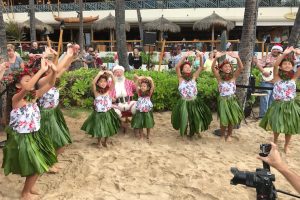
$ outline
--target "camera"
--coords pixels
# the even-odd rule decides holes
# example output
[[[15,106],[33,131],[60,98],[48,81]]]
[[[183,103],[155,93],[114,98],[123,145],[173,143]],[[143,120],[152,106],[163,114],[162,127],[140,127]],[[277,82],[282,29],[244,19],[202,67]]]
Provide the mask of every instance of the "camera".
[[[249,187],[256,188],[257,198],[257,200],[275,200],[277,197],[277,192],[273,183],[275,180],[275,175],[270,172],[270,167],[267,163],[263,162],[263,168],[257,168],[255,172],[241,171],[236,168],[232,167],[231,172],[234,176],[231,180],[230,184],[235,185],[240,184]],[[265,157],[270,153],[271,148],[271,144],[261,144],[260,147],[260,151],[259,155]]]

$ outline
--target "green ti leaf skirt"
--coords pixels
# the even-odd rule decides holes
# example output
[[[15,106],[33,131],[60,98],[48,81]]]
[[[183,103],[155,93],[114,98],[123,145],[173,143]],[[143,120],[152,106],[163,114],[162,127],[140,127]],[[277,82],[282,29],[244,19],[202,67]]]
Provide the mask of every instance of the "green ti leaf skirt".
[[[231,126],[239,125],[242,119],[244,119],[244,114],[242,109],[236,97],[237,96],[231,95],[233,96],[219,96],[218,99],[218,116],[220,120],[220,124],[223,126],[224,126],[233,125]]]
[[[133,115],[131,123],[131,127],[136,129],[147,128],[153,128],[155,123],[154,120],[153,116],[153,112],[152,111],[146,112],[141,112],[137,110],[135,114]]]
[[[41,116],[41,128],[47,132],[48,133],[51,140],[55,149],[57,149],[65,146],[72,143],[68,127],[67,126],[63,115],[59,107],[57,107],[52,109],[48,109],[40,108]]]
[[[81,130],[85,131],[88,134],[93,136],[94,137],[109,137],[115,135],[118,131],[120,127],[121,122],[119,117],[112,107],[111,109],[106,112],[99,112],[93,111],[83,124],[81,128]]]
[[[196,99],[190,100],[180,99],[172,110],[171,121],[173,128],[177,130],[180,130],[180,136],[187,135],[187,129],[189,126],[189,135],[191,136],[202,131],[203,131],[207,130],[212,120],[212,114],[210,110],[206,104],[198,97]]]
[[[298,100],[292,100],[290,101],[273,101],[272,105],[269,107],[265,115],[262,119],[259,125],[261,127],[268,131],[272,131],[276,133],[282,133],[291,135],[294,134],[300,134],[300,101]]]
[[[54,148],[50,145],[45,146],[45,142],[41,142],[41,137],[36,137],[39,135],[44,135],[41,129],[37,132],[21,134],[16,132],[10,127],[6,127],[5,131],[8,135],[8,139],[3,150],[3,159],[2,168],[4,168],[4,174],[7,175],[11,173],[14,174],[18,174],[23,177],[30,176],[36,174],[43,174],[45,171],[46,173],[51,165],[47,163],[52,163],[57,161]],[[41,147],[45,147],[47,149],[42,149]],[[51,142],[48,140],[49,144]]]

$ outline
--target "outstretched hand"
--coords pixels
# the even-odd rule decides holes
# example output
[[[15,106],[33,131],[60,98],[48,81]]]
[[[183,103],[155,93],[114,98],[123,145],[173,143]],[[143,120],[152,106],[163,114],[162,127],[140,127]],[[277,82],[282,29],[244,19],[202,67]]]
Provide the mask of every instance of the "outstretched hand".
[[[237,53],[231,51],[229,52],[225,53],[233,58],[237,58],[235,59],[239,58],[239,55]]]
[[[294,47],[293,46],[289,46],[291,47],[287,47],[284,51],[283,54],[286,55],[290,54],[293,50],[294,52]]]
[[[281,158],[280,153],[279,153],[277,145],[271,142],[272,147],[270,152],[268,156],[266,157],[262,157],[260,156],[257,158],[267,163],[271,166],[278,170],[278,169],[283,167],[285,165]]]

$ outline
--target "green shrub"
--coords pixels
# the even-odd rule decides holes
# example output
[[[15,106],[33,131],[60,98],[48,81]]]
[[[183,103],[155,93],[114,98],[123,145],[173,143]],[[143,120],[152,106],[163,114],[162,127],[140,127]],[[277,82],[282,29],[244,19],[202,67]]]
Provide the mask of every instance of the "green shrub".
[[[93,94],[91,89],[91,85],[93,78],[97,75],[98,71],[97,69],[86,69],[82,68],[82,69],[77,70],[66,73],[60,80],[60,92],[62,101],[61,102],[64,107],[68,107],[77,106],[84,108],[92,108],[94,99]],[[178,90],[178,83],[177,76],[174,70],[161,72],[155,71],[133,71],[124,73],[126,77],[132,80],[135,72],[138,75],[151,76],[154,81],[155,85],[155,90],[152,99],[154,106],[154,111],[162,111],[171,110],[174,106],[180,97]],[[215,111],[216,110],[218,90],[217,80],[214,77],[212,73],[208,72],[202,72],[200,76],[197,81],[198,92],[198,96],[206,102],[211,109]],[[252,74],[256,77],[256,83],[258,86],[260,79],[260,74],[257,70],[253,70]],[[297,87],[300,88],[299,82]]]

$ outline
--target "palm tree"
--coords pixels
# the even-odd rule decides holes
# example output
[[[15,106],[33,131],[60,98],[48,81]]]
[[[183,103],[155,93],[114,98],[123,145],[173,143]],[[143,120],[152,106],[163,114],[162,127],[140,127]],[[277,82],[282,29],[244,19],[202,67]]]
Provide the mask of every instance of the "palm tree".
[[[290,47],[291,46],[296,46],[298,42],[300,34],[300,10],[299,12],[300,8],[300,3],[299,6],[296,17],[293,28],[292,28],[290,36],[288,42]]]
[[[36,31],[35,22],[36,24],[35,19],[35,9],[34,0],[29,0],[29,4],[30,20],[30,38],[31,42],[36,41]]]
[[[4,7],[0,6],[0,55],[2,59],[6,60],[7,55],[6,48],[6,44],[7,46],[6,41],[7,41],[6,38],[6,32],[5,25],[3,17],[3,12],[2,8]],[[0,1],[1,5],[2,5],[3,1],[1,0]]]
[[[115,12],[116,22],[116,33],[117,51],[119,60],[119,64],[125,67],[125,70],[128,71],[129,69],[128,59],[127,52],[126,40],[125,23],[125,1],[123,0],[116,0]]]
[[[83,41],[83,36],[84,38],[83,31],[83,1],[81,0],[79,0],[79,14],[78,12],[80,20],[79,31],[79,44],[82,49],[84,49],[83,44],[84,44]],[[83,52],[82,50],[81,52]]]
[[[142,19],[141,15],[140,8],[138,0],[135,0],[136,7],[137,9],[137,13],[139,28],[141,42],[140,45],[141,46],[143,47],[143,28]]]
[[[243,25],[241,40],[239,52],[239,55],[244,66],[244,69],[237,81],[237,84],[246,85],[250,84],[249,83],[249,79],[251,68],[251,63],[253,55],[253,50],[255,45],[256,39],[256,32],[257,16],[258,12],[259,0],[247,0],[245,3],[245,7]],[[237,92],[237,96],[244,110],[245,107],[246,99],[246,97],[245,99],[247,90],[245,89],[238,89]]]

